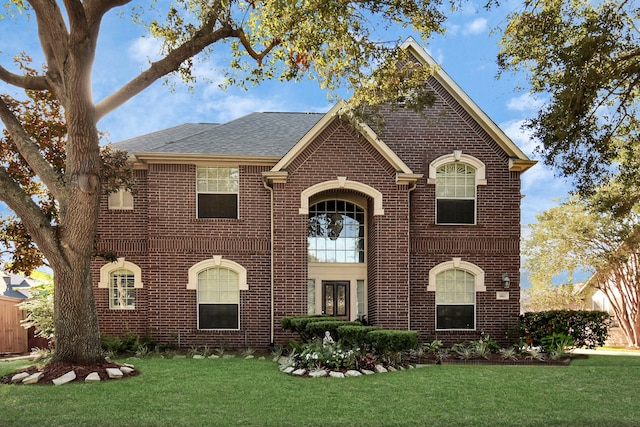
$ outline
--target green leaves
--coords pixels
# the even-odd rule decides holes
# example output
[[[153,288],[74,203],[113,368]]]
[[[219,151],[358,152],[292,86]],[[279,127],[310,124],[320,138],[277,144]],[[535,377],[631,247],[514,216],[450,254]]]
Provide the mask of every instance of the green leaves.
[[[640,36],[636,25],[640,10],[633,2],[621,0],[609,0],[593,3],[587,0],[540,0],[526,3],[523,9],[512,14],[502,39],[498,63],[503,71],[524,71],[528,77],[532,92],[546,95],[551,99],[528,124],[540,144],[539,151],[546,163],[558,168],[563,175],[571,177],[582,194],[590,194],[597,185],[603,183],[618,172],[632,174],[635,182],[640,182],[639,162],[637,156],[629,156],[629,150],[635,152],[640,144],[638,128],[640,124],[638,112],[640,93],[637,89],[640,78]]]

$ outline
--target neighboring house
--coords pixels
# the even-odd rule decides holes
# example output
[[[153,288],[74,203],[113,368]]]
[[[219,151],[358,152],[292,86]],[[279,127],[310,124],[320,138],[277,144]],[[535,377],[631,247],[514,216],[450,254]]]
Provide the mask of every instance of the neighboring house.
[[[36,280],[17,274],[9,273],[4,271],[0,271],[0,296],[12,298],[23,299],[31,297],[31,288],[39,284]]]
[[[534,163],[486,116],[448,75],[441,70],[426,83],[436,95],[436,103],[422,115],[403,109],[383,109],[385,128],[380,134],[351,116],[341,102],[325,114],[285,113],[255,113],[224,124],[186,124],[117,143],[116,147],[127,150],[135,162],[136,184],[133,194],[122,190],[103,199],[98,230],[97,251],[115,253],[118,261],[94,260],[95,297],[102,334],[149,333],[155,340],[188,346],[266,347],[272,344],[285,344],[291,336],[279,327],[282,316],[318,313],[353,320],[360,318],[385,328],[418,330],[423,340],[438,337],[449,343],[479,338],[481,331],[501,340],[519,317],[520,175]],[[422,64],[435,65],[431,57],[412,38],[402,45]]]
[[[24,313],[17,305],[22,301],[31,296],[30,289],[38,284],[35,280],[16,274],[0,271],[0,354],[17,354],[27,352],[33,335],[33,331],[28,331],[23,328],[20,322],[24,317]]]

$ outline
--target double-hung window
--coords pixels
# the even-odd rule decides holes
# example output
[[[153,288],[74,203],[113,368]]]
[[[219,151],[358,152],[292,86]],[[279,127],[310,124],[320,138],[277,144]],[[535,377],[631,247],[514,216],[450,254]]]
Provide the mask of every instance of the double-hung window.
[[[198,273],[197,286],[198,316],[198,329],[228,329],[235,330],[239,329],[239,305],[240,301],[239,282],[239,274],[232,270],[222,267],[212,267]]]
[[[239,193],[239,173],[237,167],[197,167],[197,182],[196,186],[197,196],[197,218],[214,218],[237,219],[238,215]]]
[[[454,268],[439,273],[436,277],[436,330],[443,330],[460,329],[467,330],[471,330],[475,329],[475,317],[476,291],[475,276],[469,272],[459,269]]]
[[[113,192],[108,195],[108,208],[111,210],[133,210],[134,206],[133,194],[128,189],[120,188]]]
[[[437,169],[436,176],[437,224],[475,224],[476,208],[476,170],[472,166],[462,163],[457,162],[445,164]]]

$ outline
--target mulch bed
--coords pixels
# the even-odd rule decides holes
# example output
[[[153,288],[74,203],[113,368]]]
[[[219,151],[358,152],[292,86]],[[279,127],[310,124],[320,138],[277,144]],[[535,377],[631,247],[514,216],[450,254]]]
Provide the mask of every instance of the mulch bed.
[[[101,380],[110,380],[107,372],[107,368],[119,368],[124,365],[111,362],[97,363],[86,365],[78,365],[62,362],[53,362],[43,365],[36,364],[0,378],[0,383],[5,384],[11,384],[11,378],[17,373],[22,372],[26,372],[30,375],[40,371],[44,372],[44,375],[37,384],[53,384],[53,380],[73,370],[76,374],[76,379],[72,382],[83,382],[88,375],[93,372],[97,372]],[[139,375],[139,371],[135,370],[129,374],[123,373],[123,378]]]

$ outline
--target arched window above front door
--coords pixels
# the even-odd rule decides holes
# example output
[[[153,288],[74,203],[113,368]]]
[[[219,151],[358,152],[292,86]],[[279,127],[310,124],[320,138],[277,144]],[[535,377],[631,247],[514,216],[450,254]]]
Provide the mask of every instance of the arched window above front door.
[[[309,262],[328,263],[365,263],[365,219],[364,210],[356,204],[343,200],[331,199],[318,202],[309,208],[308,235],[308,256]]]

